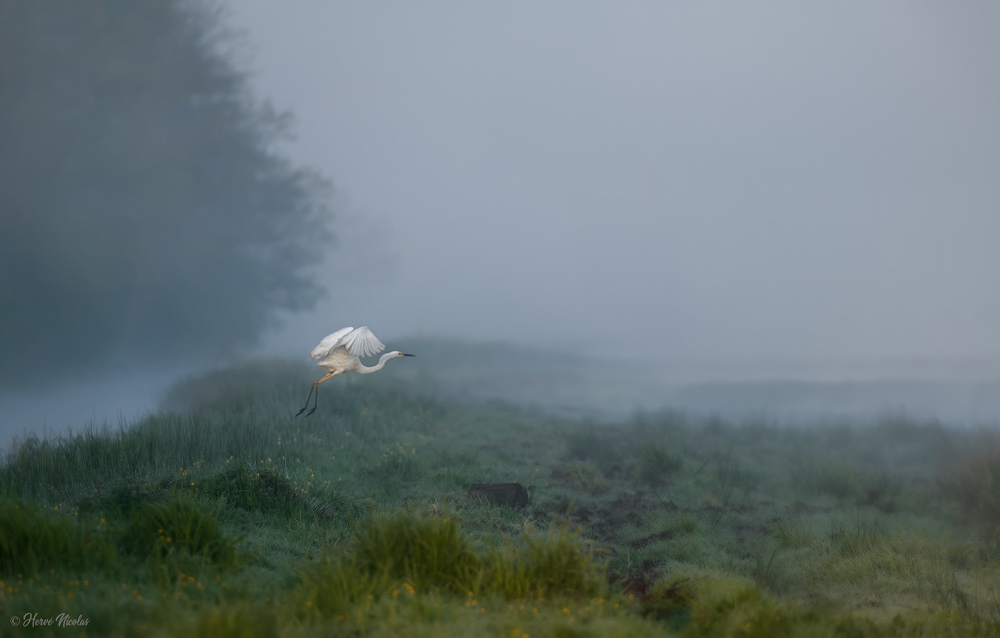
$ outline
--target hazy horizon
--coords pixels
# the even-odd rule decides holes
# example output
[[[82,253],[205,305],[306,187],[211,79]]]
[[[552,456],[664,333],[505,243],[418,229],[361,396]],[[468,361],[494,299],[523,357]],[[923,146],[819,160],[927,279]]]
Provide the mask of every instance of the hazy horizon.
[[[256,96],[295,116],[294,136],[274,150],[332,180],[333,242],[315,277],[329,292],[313,312],[288,315],[244,355],[302,358],[327,333],[347,325],[368,325],[385,343],[422,335],[574,353],[644,373],[652,389],[709,382],[785,380],[827,383],[905,379],[974,383],[1000,380],[1000,118],[1000,6],[919,2],[802,4],[786,3],[542,3],[484,4],[222,0],[223,23],[243,35],[233,48]],[[9,432],[80,424],[81,414],[101,420],[155,409],[156,398],[178,374],[200,368],[140,368],[0,399],[0,429]]]
[[[454,341],[408,335],[399,340],[418,354],[421,371],[429,371],[429,381],[445,395],[468,400],[500,399],[569,415],[621,420],[638,411],[679,410],[695,415],[713,415],[737,421],[764,419],[778,423],[806,425],[830,421],[864,423],[888,416],[940,420],[947,425],[996,427],[1000,422],[1000,371],[993,361],[899,361],[895,362],[823,361],[634,361],[624,358],[605,358],[494,342]],[[61,434],[93,427],[126,425],[157,411],[168,389],[180,379],[228,365],[223,361],[215,365],[181,366],[157,370],[134,368],[111,376],[75,381],[17,395],[0,394],[0,450],[7,449],[15,436],[22,439],[26,434]],[[467,355],[492,352],[503,362],[497,370],[465,369]],[[258,352],[257,356],[300,360],[305,366],[314,363],[306,353]],[[469,354],[426,352],[421,345],[437,348],[443,343]],[[401,380],[414,373],[400,366]]]

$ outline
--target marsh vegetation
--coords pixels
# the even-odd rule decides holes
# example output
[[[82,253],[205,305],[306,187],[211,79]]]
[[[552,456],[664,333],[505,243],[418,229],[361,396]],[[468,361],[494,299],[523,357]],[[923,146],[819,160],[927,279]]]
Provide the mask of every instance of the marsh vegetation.
[[[97,428],[71,435],[21,440],[0,467],[0,610],[3,616],[83,616],[85,635],[212,636],[408,635],[507,636],[1000,635],[1000,443],[995,433],[891,417],[861,425],[737,423],[670,412],[638,414],[618,422],[590,422],[498,403],[460,403],[395,376],[344,380],[326,389],[323,407],[308,420],[292,418],[314,374],[308,366],[257,361],[181,383],[170,393],[164,411],[123,428]],[[476,501],[466,491],[475,482],[519,482],[530,490],[530,503],[520,509]],[[7,627],[4,635],[63,635],[60,627]]]

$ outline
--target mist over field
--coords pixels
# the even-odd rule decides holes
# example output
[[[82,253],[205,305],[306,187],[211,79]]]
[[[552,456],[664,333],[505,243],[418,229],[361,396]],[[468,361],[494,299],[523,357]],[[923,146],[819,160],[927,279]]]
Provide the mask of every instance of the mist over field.
[[[496,3],[225,0],[0,0],[0,625],[4,636],[34,636],[44,623],[98,636],[576,636],[1000,637],[1000,7],[990,3],[882,2],[794,3],[534,2]]]
[[[207,5],[216,22],[202,43],[208,71],[166,55],[149,68],[68,30],[62,47],[40,56],[41,31],[8,31],[0,107],[5,147],[0,225],[2,241],[0,434],[6,443],[14,433],[129,419],[155,410],[167,386],[183,375],[257,356],[306,359],[319,338],[345,325],[368,325],[389,346],[411,342],[428,374],[457,396],[510,399],[569,412],[619,415],[663,407],[727,415],[791,419],[907,412],[962,423],[994,423],[1000,416],[1000,250],[1000,81],[1000,10],[989,4],[841,3],[831,6],[557,2],[493,5],[238,1]],[[170,97],[140,87],[151,78],[176,78],[195,98]],[[160,9],[113,13],[125,33]],[[233,96],[226,110],[196,96],[218,90]],[[61,29],[54,3],[33,28]],[[256,162],[263,181],[230,168]],[[8,26],[25,9],[4,2]],[[206,151],[217,138],[231,141],[225,151]],[[495,367],[468,361],[470,351]]]

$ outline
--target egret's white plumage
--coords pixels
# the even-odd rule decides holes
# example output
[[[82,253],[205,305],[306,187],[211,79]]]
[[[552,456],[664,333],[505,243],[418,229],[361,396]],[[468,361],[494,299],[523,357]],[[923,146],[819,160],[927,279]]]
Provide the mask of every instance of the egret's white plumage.
[[[386,348],[365,325],[357,329],[346,327],[327,336],[309,353],[312,358],[318,360],[317,365],[327,370],[328,374],[313,384],[305,405],[296,415],[301,414],[308,406],[309,401],[315,391],[318,403],[318,385],[329,378],[346,372],[371,373],[382,369],[388,359],[397,357],[414,355],[393,351],[383,354],[375,366],[365,366],[358,357],[375,355]],[[316,411],[316,403],[306,416]]]
[[[357,357],[368,356],[381,352],[385,347],[366,326],[355,329],[351,327],[344,328],[328,335],[311,351],[310,356],[314,359],[322,359],[330,354],[335,349],[339,347],[345,348],[351,354]]]

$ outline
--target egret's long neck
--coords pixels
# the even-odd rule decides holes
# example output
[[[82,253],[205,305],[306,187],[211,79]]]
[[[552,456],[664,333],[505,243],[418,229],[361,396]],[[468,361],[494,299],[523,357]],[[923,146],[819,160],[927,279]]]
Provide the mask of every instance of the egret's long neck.
[[[388,359],[393,357],[394,355],[390,353],[387,353],[382,355],[379,361],[376,365],[369,367],[361,363],[356,372],[364,374],[375,372],[382,369]]]

